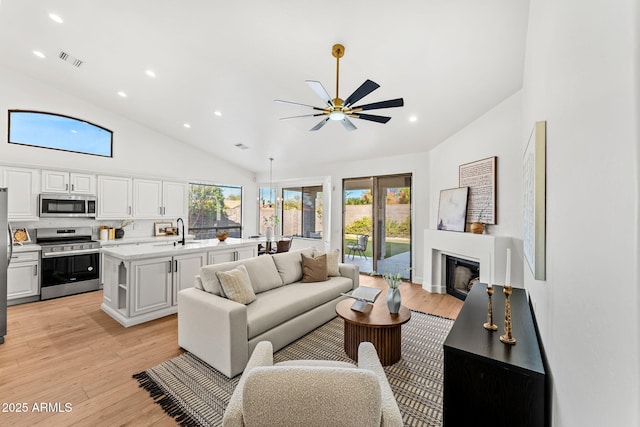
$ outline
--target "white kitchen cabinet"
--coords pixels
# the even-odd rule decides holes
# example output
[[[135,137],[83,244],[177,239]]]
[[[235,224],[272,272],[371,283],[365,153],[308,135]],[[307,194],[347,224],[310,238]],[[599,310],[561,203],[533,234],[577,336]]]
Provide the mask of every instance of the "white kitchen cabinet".
[[[139,179],[133,179],[133,214],[134,218],[142,219],[145,218],[158,218],[162,216],[162,181]]]
[[[44,193],[58,193],[79,194],[96,195],[96,176],[94,175],[63,171],[46,170],[42,170],[42,184],[41,191]]]
[[[256,256],[257,249],[257,245],[249,247],[241,247],[237,248],[221,249],[208,252],[208,264],[219,264],[219,263],[235,261],[250,258]]]
[[[187,196],[188,189],[187,184],[174,182],[139,179],[134,179],[133,183],[134,187],[133,194],[133,218],[144,219],[169,218],[176,219],[180,217],[186,216]]]
[[[13,254],[11,262],[7,270],[7,298],[9,306],[18,299],[29,298],[20,302],[26,302],[30,300],[38,300],[40,291],[39,284],[39,252],[22,252]]]
[[[39,170],[33,169],[6,166],[0,167],[1,173],[0,186],[8,188],[8,219],[16,221],[35,220],[39,220],[38,209],[39,179]]]
[[[257,256],[257,245],[254,245],[250,247],[241,247],[236,250],[237,252],[237,260],[239,260],[251,258]]]
[[[234,249],[226,249],[222,250],[217,250],[208,252],[208,265],[234,261],[236,261],[237,251]]]
[[[129,316],[136,316],[155,311],[172,306],[172,281],[173,257],[161,257],[147,260],[132,261],[130,275],[131,283],[129,299],[131,303]]]
[[[132,202],[133,198],[132,191],[133,186],[130,178],[107,176],[98,176],[98,199],[97,203],[98,207],[97,219],[115,219],[120,220],[132,217]]]
[[[169,182],[165,181],[163,184],[163,216],[169,218],[188,217],[187,198],[188,200],[188,185],[184,183],[174,182]]]
[[[194,286],[195,276],[200,273],[200,268],[206,264],[206,253],[194,253],[192,254],[178,255],[173,257],[173,305],[177,305],[177,293],[182,290]]]
[[[176,313],[178,291],[194,286],[195,276],[199,274],[201,267],[208,264],[248,258],[256,255],[257,246],[255,242],[229,238],[225,244],[206,241],[197,245],[178,246],[157,244],[125,245],[121,247],[109,246],[102,248],[102,268],[103,298],[101,309],[125,327],[131,326]]]

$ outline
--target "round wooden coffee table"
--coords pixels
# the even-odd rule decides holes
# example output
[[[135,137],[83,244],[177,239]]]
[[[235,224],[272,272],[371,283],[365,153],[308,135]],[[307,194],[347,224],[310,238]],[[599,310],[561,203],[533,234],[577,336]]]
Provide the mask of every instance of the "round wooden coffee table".
[[[368,305],[364,312],[350,310],[354,300],[350,298],[339,302],[336,307],[336,314],[344,320],[344,348],[347,355],[357,363],[358,349],[361,342],[371,342],[376,349],[379,358],[382,365],[387,366],[395,363],[401,359],[401,326],[411,319],[411,311],[402,305],[398,314],[390,314],[383,296],[379,296],[376,303]]]

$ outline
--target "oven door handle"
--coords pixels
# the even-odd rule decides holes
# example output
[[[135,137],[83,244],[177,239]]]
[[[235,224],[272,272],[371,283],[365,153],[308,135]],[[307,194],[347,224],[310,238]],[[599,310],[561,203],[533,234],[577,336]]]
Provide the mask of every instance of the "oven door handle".
[[[79,255],[99,253],[99,250],[69,250],[71,251],[56,252],[52,252],[42,253],[42,257],[45,258],[61,257],[65,256],[74,255]]]

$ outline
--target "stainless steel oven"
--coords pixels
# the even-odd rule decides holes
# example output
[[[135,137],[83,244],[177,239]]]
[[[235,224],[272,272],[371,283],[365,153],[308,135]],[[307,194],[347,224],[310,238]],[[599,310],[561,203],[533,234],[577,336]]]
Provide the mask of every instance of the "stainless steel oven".
[[[99,289],[99,264],[100,260],[99,251],[100,243],[91,239],[91,227],[82,227],[78,228],[52,229],[37,229],[37,243],[42,246],[41,263],[41,296],[42,300],[91,291]]]

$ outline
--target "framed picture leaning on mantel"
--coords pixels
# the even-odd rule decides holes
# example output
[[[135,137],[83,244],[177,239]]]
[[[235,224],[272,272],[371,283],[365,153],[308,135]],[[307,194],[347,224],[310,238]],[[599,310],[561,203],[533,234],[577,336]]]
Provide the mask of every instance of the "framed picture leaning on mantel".
[[[438,214],[437,229],[440,230],[465,232],[465,220],[467,211],[468,187],[457,188],[441,190],[440,194]]]
[[[497,224],[496,211],[496,183],[497,157],[493,156],[488,158],[464,164],[459,166],[459,187],[469,187],[469,196],[466,223],[478,222],[493,225]]]

